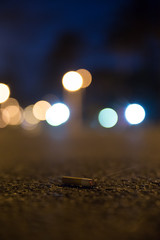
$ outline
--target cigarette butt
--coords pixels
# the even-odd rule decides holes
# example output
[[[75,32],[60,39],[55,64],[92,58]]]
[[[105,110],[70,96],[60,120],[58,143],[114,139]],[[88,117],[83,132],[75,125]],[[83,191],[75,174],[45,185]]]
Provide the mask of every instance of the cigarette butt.
[[[95,184],[94,183],[93,179],[87,178],[81,178],[75,177],[63,176],[62,179],[63,184],[67,185],[80,186],[87,187],[91,187]]]

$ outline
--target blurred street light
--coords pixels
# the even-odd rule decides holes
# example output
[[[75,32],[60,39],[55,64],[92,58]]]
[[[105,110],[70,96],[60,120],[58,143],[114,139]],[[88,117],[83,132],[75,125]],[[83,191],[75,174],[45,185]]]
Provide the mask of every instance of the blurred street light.
[[[115,110],[114,110],[110,108],[106,108],[102,110],[101,110],[98,116],[98,119],[101,126],[107,128],[111,128],[115,126],[118,120],[118,116]]]
[[[80,69],[76,71],[81,75],[83,80],[83,84],[82,84],[81,88],[86,88],[91,84],[92,80],[92,76],[90,72],[88,70],[84,69]]]
[[[33,112],[33,105],[31,105],[27,106],[24,110],[24,118],[25,122],[30,123],[28,124],[34,125],[35,123],[35,125],[40,121],[38,119],[34,117]]]
[[[2,103],[6,101],[9,97],[10,93],[10,89],[9,88],[6,84],[0,83],[0,103]]]
[[[36,102],[33,107],[33,113],[34,117],[41,121],[47,120],[46,119],[46,114],[47,110],[51,107],[50,103],[46,102],[48,101],[41,100],[41,101]]]
[[[61,103],[57,103],[53,105],[47,110],[46,115],[46,119],[47,123],[53,126],[58,126],[64,123],[69,119],[70,113],[69,109],[66,104]]]
[[[4,128],[8,125],[10,120],[8,112],[4,109],[0,109],[0,128]]]
[[[82,128],[82,90],[81,88],[83,83],[83,79],[81,75],[77,72],[73,71],[70,71],[65,74],[62,79],[62,84],[64,88],[63,94],[64,100],[65,103],[69,106],[71,113],[70,120],[67,125],[68,129],[71,134],[77,134],[79,129],[80,131]]]
[[[125,112],[125,117],[128,122],[129,123],[133,125],[141,123],[144,120],[145,116],[145,111],[143,107],[141,105],[137,104],[129,104],[126,109]]]
[[[63,77],[62,82],[64,88],[68,91],[75,92],[73,91],[78,91],[81,87],[83,83],[83,81],[82,76],[78,73],[74,71],[69,71],[71,72],[67,72]]]

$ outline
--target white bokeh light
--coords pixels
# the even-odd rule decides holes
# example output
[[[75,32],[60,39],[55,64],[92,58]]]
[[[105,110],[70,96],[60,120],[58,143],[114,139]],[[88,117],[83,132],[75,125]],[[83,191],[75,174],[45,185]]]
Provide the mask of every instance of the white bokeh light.
[[[47,110],[46,115],[46,119],[47,123],[53,126],[58,126],[62,124],[68,120],[70,115],[70,113],[69,109],[66,104],[61,103],[57,103],[53,105]]]
[[[2,83],[0,83],[0,103],[2,103],[6,101],[9,97],[10,93],[10,89],[9,88],[6,84]]]
[[[73,92],[78,90],[82,87],[83,81],[82,77],[79,73],[74,71],[69,71],[71,72],[67,72],[63,77],[62,82],[64,88],[69,91]]]
[[[116,124],[118,120],[118,116],[115,110],[114,110],[110,108],[106,108],[102,110],[101,110],[98,116],[98,119],[101,126],[107,128],[111,128],[116,125]]]
[[[129,123],[133,125],[141,123],[143,121],[145,117],[145,111],[143,107],[141,105],[137,104],[132,104],[128,105],[125,111],[125,117],[128,122]]]

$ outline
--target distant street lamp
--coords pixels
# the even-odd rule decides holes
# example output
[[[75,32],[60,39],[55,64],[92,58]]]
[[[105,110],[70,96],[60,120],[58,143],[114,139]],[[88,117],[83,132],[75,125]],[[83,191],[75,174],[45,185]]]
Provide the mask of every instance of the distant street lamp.
[[[73,92],[77,91],[81,88],[83,83],[83,79],[81,75],[77,72],[73,71],[69,71],[71,72],[67,72],[63,77],[62,82],[64,88],[68,91]]]
[[[69,106],[70,110],[70,119],[67,125],[71,134],[76,134],[80,131],[82,130],[82,92],[81,87],[83,83],[83,79],[81,75],[75,71],[70,71],[65,74],[62,79],[62,84],[64,88],[63,96],[64,98],[64,102]]]
[[[2,83],[0,83],[0,103],[2,103],[6,101],[8,100],[6,99],[8,99],[10,94],[10,90],[8,86],[6,84]]]
[[[62,79],[62,84],[64,88],[64,101],[66,102],[70,109],[70,120],[68,123],[70,133],[77,134],[83,129],[82,118],[82,102],[83,98],[84,88],[88,87],[91,83],[92,79],[92,77],[89,71],[85,69],[80,69],[76,71],[70,71],[65,74]]]
[[[81,75],[83,79],[83,83],[81,87],[82,88],[84,88],[82,89],[86,88],[91,84],[92,80],[92,76],[90,72],[88,70],[84,69],[80,69],[75,72],[77,72]]]
[[[143,107],[140,105],[135,103],[133,104],[129,104],[126,109],[125,112],[125,117],[129,124],[134,125],[139,124],[144,120],[145,116],[145,111]]]

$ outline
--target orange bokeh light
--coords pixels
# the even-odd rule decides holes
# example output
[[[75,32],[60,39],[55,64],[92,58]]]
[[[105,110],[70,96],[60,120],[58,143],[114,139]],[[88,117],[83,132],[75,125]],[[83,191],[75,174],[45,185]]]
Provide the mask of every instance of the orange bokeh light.
[[[91,84],[92,80],[92,76],[90,72],[88,70],[84,69],[80,69],[76,71],[81,75],[83,79],[83,83],[81,87],[81,88],[85,88],[89,86]]]

